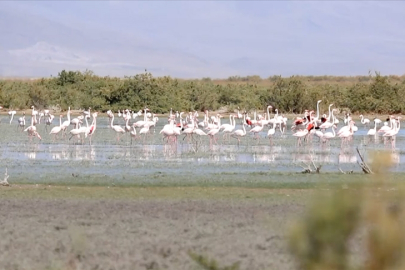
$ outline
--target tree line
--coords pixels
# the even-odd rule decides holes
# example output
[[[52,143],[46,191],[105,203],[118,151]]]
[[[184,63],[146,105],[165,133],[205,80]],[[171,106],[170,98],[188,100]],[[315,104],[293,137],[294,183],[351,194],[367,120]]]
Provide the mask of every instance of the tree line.
[[[233,76],[223,80],[213,80],[209,78],[190,80],[177,79],[168,76],[160,77],[155,77],[148,72],[122,78],[96,75],[90,71],[69,71],[63,70],[55,77],[30,80],[0,80],[0,104],[5,108],[18,110],[29,108],[33,105],[40,109],[47,109],[66,110],[69,106],[73,109],[93,107],[91,109],[100,111],[129,109],[138,110],[146,106],[152,111],[158,113],[167,113],[171,109],[181,111],[197,110],[198,111],[223,109],[229,111],[233,111],[238,107],[242,110],[264,110],[269,104],[283,113],[301,113],[306,109],[315,109],[316,101],[322,99],[322,105],[326,111],[326,104],[333,103],[335,108],[353,113],[388,113],[392,114],[405,112],[405,76],[383,76],[378,73],[369,76],[347,77],[319,76],[294,76],[288,77],[274,76],[264,79],[257,75],[244,77]]]

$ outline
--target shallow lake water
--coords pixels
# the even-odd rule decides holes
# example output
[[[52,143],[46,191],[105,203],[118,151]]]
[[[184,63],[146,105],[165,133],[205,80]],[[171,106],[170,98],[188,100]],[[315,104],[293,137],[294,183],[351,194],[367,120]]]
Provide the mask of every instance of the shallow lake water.
[[[155,133],[153,129],[146,137],[131,141],[129,134],[123,134],[118,142],[116,133],[110,128],[108,118],[99,116],[97,120],[97,128],[90,146],[87,139],[83,145],[73,138],[69,141],[69,134],[66,138],[54,140],[49,134],[50,128],[46,131],[44,124],[38,124],[37,129],[42,138],[41,142],[35,137],[31,143],[26,132],[17,131],[17,114],[13,123],[9,125],[7,116],[2,116],[0,143],[1,151],[0,174],[7,166],[11,181],[45,183],[70,181],[79,183],[133,183],[138,184],[147,183],[184,182],[191,183],[198,181],[220,182],[271,181],[301,181],[303,176],[299,174],[307,164],[314,163],[322,166],[322,172],[339,173],[339,168],[345,171],[361,172],[358,162],[357,147],[367,156],[368,150],[389,151],[396,165],[391,170],[395,172],[404,172],[405,152],[401,151],[405,146],[405,132],[402,128],[396,136],[396,147],[393,151],[390,144],[384,144],[382,137],[368,141],[366,134],[369,129],[357,122],[359,129],[354,135],[353,141],[349,145],[342,148],[340,138],[333,138],[329,144],[320,143],[318,138],[314,137],[311,143],[303,143],[302,147],[297,147],[297,142],[289,125],[285,134],[281,135],[277,130],[273,138],[273,145],[266,137],[268,126],[259,135],[261,140],[255,140],[252,134],[246,133],[239,146],[234,138],[223,140],[222,133],[217,135],[218,143],[211,147],[208,136],[189,142],[180,135],[176,146],[164,142],[159,132],[168,120],[160,118]],[[114,123],[124,126],[124,119],[117,119]],[[241,129],[241,125],[237,123],[236,129]],[[344,125],[339,123],[338,129]],[[29,119],[27,125],[31,124]]]

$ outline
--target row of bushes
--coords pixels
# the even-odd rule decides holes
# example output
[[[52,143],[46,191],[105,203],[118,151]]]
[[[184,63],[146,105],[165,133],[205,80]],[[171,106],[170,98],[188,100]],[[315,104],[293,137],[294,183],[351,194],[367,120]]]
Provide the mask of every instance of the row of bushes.
[[[383,76],[377,73],[373,76],[368,76],[368,80],[363,79],[354,81],[349,76],[347,80],[336,80],[332,77],[321,76],[322,84],[314,77],[293,76],[288,78],[277,76],[270,77],[267,84],[263,84],[259,76],[240,77],[236,76],[221,81],[204,78],[200,80],[182,80],[169,77],[153,77],[151,73],[147,72],[133,76],[122,78],[97,76],[90,71],[81,72],[63,70],[55,77],[32,80],[0,80],[0,102],[3,107],[17,110],[28,108],[33,105],[39,108],[59,108],[65,111],[69,106],[75,109],[91,107],[96,110],[104,111],[108,110],[129,109],[138,110],[146,106],[153,111],[159,113],[167,113],[170,109],[187,111],[192,110],[217,110],[224,107],[231,111],[238,107],[242,110],[250,110],[255,109],[264,110],[269,104],[285,113],[301,113],[306,109],[315,109],[317,99],[322,99],[323,112],[328,104],[333,103],[336,108],[344,108],[354,113],[405,113],[405,80],[401,77]]]

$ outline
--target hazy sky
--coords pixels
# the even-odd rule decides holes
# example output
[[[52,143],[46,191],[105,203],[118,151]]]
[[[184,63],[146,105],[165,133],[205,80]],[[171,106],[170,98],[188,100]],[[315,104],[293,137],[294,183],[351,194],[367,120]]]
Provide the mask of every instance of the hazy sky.
[[[110,31],[135,38],[140,46],[151,47],[165,53],[176,55],[171,61],[182,63],[176,68],[176,63],[166,69],[167,75],[191,77],[245,75],[257,74],[265,77],[276,74],[288,76],[296,74],[309,75],[366,75],[369,70],[377,70],[384,74],[396,74],[401,75],[405,73],[405,1],[242,1],[77,1],[21,1],[4,4],[0,8],[17,8],[47,19],[75,27],[84,32],[97,30]],[[192,73],[183,73],[181,65],[187,65],[187,69],[193,69],[193,65],[198,65]],[[149,65],[158,68],[158,64],[152,61]],[[187,60],[179,59],[187,55]]]

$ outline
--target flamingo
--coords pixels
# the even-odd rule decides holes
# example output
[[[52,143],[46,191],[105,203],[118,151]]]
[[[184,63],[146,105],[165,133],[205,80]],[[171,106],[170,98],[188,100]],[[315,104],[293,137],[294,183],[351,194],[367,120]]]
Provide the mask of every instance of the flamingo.
[[[189,127],[188,127],[183,130],[183,134],[185,134],[185,137],[184,135],[183,140],[187,137],[188,139],[188,143],[190,140],[190,138],[194,132],[195,128],[196,130],[196,125],[194,120],[192,119],[191,118],[191,123]]]
[[[267,135],[268,139],[269,138],[271,146],[272,144],[273,146],[273,139],[272,141],[273,136],[275,133],[275,125],[276,127],[275,123],[273,123],[272,128],[269,129]]]
[[[143,141],[145,141],[145,139],[148,132],[149,134],[149,127],[150,127],[149,125],[145,125],[139,132],[139,135],[144,134],[144,138]]]
[[[45,128],[47,132],[47,127],[51,125],[54,118],[54,115],[47,113],[49,114],[45,114],[49,117],[46,119],[45,125],[46,124]]]
[[[23,132],[25,125],[25,112],[23,112],[23,116],[18,119],[18,123],[17,130],[20,126],[21,127]]]
[[[155,113],[154,115],[153,113],[152,120],[147,120],[145,124],[144,125],[145,128],[148,124],[149,128],[153,127],[154,134],[156,130],[156,125],[159,119],[156,115],[155,117]]]
[[[138,121],[133,124],[136,127],[143,127],[144,125],[147,121],[147,111],[150,109],[145,108],[143,114],[144,112],[144,120]]]
[[[346,129],[342,130],[342,128],[339,132],[338,135],[342,140],[341,146],[342,148],[345,141],[347,143],[349,139],[353,134],[353,130],[352,128],[354,124],[354,121],[351,120],[347,123],[349,124],[348,127],[350,128]]]
[[[33,106],[31,106],[32,112],[32,116],[39,114],[38,113],[38,111],[34,109],[36,108]],[[36,122],[36,119],[35,120]]]
[[[318,127],[323,130],[330,128],[334,125],[334,118],[335,120],[333,113],[336,110],[334,109],[331,111],[330,109],[332,105],[333,107],[333,104],[330,104],[329,107],[329,114],[327,118],[326,118],[327,120]]]
[[[165,125],[163,129],[158,133],[163,134],[163,142],[166,137],[168,143],[169,139],[170,138],[175,135],[174,126],[174,116],[175,118],[174,114],[171,120],[169,125]]]
[[[337,127],[338,126],[334,125],[332,127],[332,132],[327,132],[323,134],[322,138],[324,143],[327,141],[329,142],[329,146],[330,144],[330,139],[335,138],[336,136],[335,130]]]
[[[193,131],[193,134],[196,134],[200,136],[200,140],[201,140],[201,136],[207,136],[207,134],[202,130],[198,128],[198,125],[196,125]]]
[[[36,130],[36,127],[33,125],[37,122],[36,119],[36,114],[33,114],[32,116],[31,125],[24,130],[24,132],[27,132],[29,137],[30,137],[30,141],[32,141],[32,137],[35,136],[42,140],[41,136],[39,134]]]
[[[81,128],[79,125],[81,124],[78,121],[75,126],[75,128],[71,129],[69,133],[71,134],[71,138],[70,136],[69,141],[73,136],[77,136],[80,140],[80,135],[81,133],[85,133],[86,127]],[[87,119],[86,120],[87,122]]]
[[[239,108],[238,106],[237,113],[237,117],[238,119],[242,119],[243,117],[243,115],[239,112]]]
[[[245,128],[246,118],[246,111],[243,117],[242,129],[236,130],[232,133],[231,132],[231,136],[237,139],[238,141],[238,147],[240,143],[240,138],[246,136],[247,133]]]
[[[135,126],[132,126],[132,130],[130,132],[131,142],[131,146],[132,144],[132,138],[136,139],[137,134]]]
[[[378,126],[383,122],[379,119],[375,117],[374,120],[374,121],[377,125]]]
[[[374,128],[370,129],[367,133],[367,136],[372,136],[376,137],[377,131],[377,121],[374,120],[375,126],[374,124]],[[369,138],[369,141],[371,141],[371,138]]]
[[[297,137],[297,145],[298,147],[301,146],[301,139],[307,135],[308,133],[308,129],[303,129],[305,130],[300,130],[292,135],[296,137]]]
[[[259,138],[258,133],[262,131],[264,127],[263,125],[259,125],[257,126],[256,126],[250,130],[249,129],[249,133],[253,133],[255,135],[256,139],[260,140],[260,136]]]
[[[231,119],[231,125],[226,126],[223,130],[222,133],[223,131],[223,140],[227,134],[229,135],[228,139],[230,140],[230,135],[235,128],[236,127],[235,116],[236,115],[231,115],[233,119],[233,123]]]
[[[247,132],[246,133],[245,124],[245,120],[242,125],[242,130],[240,129],[235,131],[230,135],[233,137],[237,139],[238,141],[238,147],[240,143],[240,138],[245,136]]]
[[[361,121],[361,122],[364,126],[368,126],[370,124],[370,120],[366,118],[365,119],[363,115],[360,115]]]
[[[398,117],[396,123],[394,125],[396,126],[391,130],[387,131],[383,136],[383,137],[387,137],[391,138],[391,142],[392,148],[393,150],[395,147],[395,137],[398,132],[399,132],[400,128],[400,118],[402,117]]]
[[[320,114],[319,105],[322,101],[323,100],[318,100],[317,103],[317,114],[315,119],[314,120],[314,121],[319,123],[320,122],[319,115]]]
[[[227,128],[228,127],[233,127],[232,114],[230,114],[229,117],[229,122],[231,123],[227,124],[223,124],[220,126],[220,130],[223,129]]]
[[[91,113],[91,106],[90,108],[89,106],[88,111],[84,111],[82,112],[85,117],[86,118],[90,119]]]
[[[12,110],[7,113],[11,116],[10,120],[10,124],[11,124],[14,116],[17,112],[14,110]]]
[[[60,125],[58,126],[53,127],[50,132],[49,134],[52,135],[50,134],[54,134],[54,142],[58,133],[59,134],[62,130],[63,129],[62,122],[62,115],[60,115]]]
[[[130,118],[126,118],[125,125],[125,130],[126,132],[130,132],[132,128],[131,127],[129,124],[129,122]]]
[[[121,140],[120,139],[119,135],[120,133],[124,134],[125,132],[125,128],[124,130],[121,126],[117,125],[113,125],[114,117],[113,113],[112,116],[112,118],[110,126],[116,133],[117,135],[117,141]]]
[[[213,139],[215,144],[217,142],[217,138],[216,140],[215,135],[219,133],[220,129],[220,118],[217,126],[218,127],[210,129],[207,133],[207,134],[210,138],[210,147],[212,147],[212,141]]]
[[[378,131],[378,133],[384,133],[392,128],[388,126],[388,122],[384,122],[384,124]]]
[[[68,107],[67,118],[67,120],[63,122],[61,126],[62,126],[62,131],[63,129],[65,136],[66,134],[66,130],[68,126],[70,126],[71,121],[70,118],[70,107]]]

